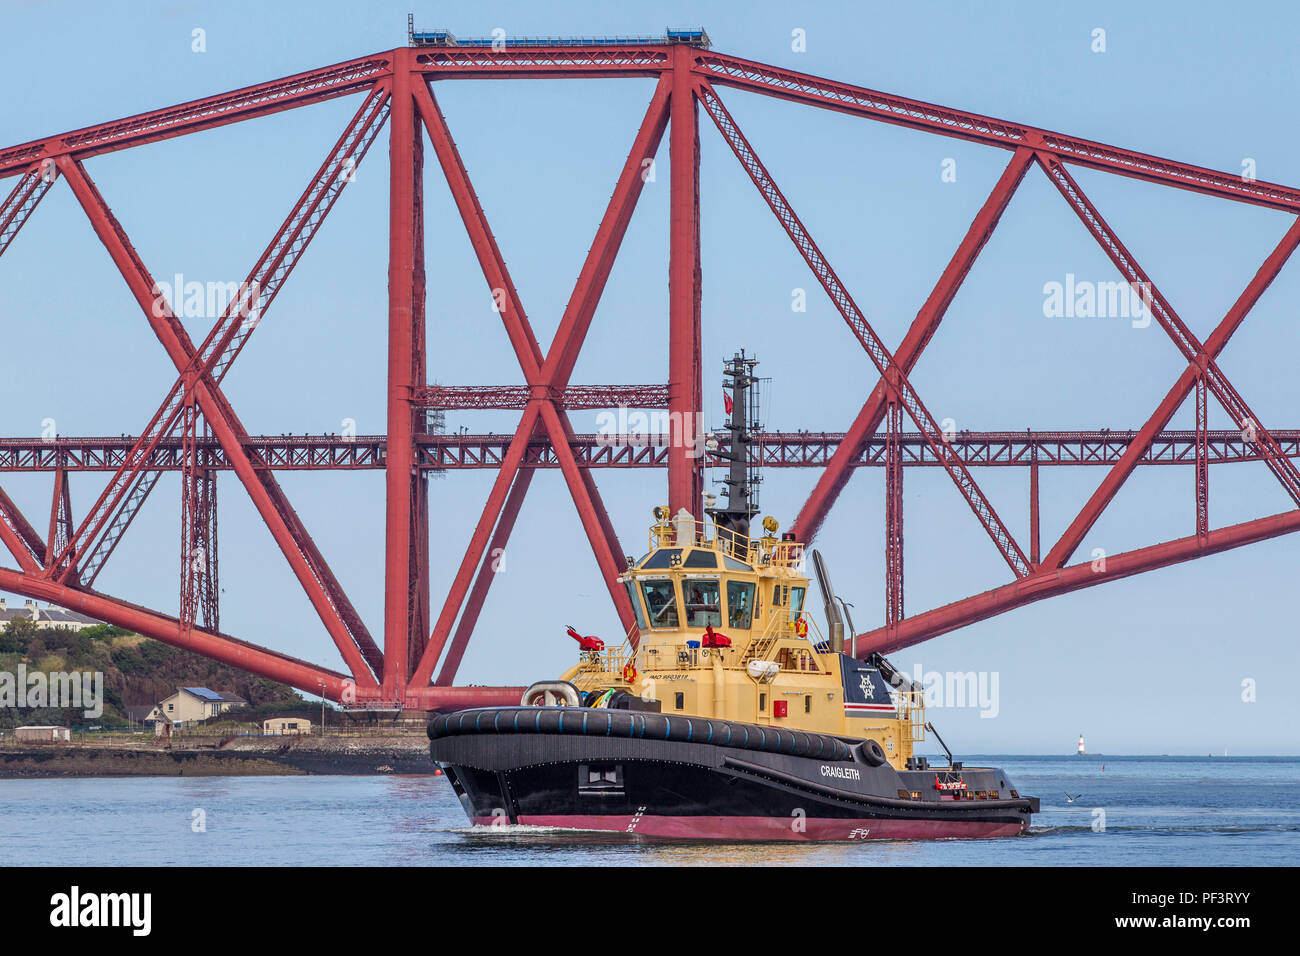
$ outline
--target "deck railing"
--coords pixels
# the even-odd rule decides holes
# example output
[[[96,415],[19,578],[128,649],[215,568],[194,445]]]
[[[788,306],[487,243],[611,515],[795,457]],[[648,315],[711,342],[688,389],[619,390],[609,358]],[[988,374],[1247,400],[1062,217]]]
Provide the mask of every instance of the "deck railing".
[[[776,567],[802,571],[806,557],[805,547],[801,542],[779,540],[773,536],[755,538],[718,527],[714,521],[676,520],[670,519],[651,526],[649,530],[649,546],[651,551],[661,548],[703,548],[736,558],[756,567]]]

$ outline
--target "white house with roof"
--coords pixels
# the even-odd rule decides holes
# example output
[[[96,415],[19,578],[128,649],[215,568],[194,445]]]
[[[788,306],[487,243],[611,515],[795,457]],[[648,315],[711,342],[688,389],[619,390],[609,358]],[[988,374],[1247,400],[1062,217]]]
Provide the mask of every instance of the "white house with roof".
[[[9,607],[7,597],[0,597],[0,630],[12,620],[23,618],[33,621],[36,626],[43,630],[55,630],[78,631],[86,627],[97,625],[102,622],[76,612],[49,605],[41,608],[33,599],[26,599],[24,607]]]
[[[162,700],[149,713],[144,722],[164,722],[176,730],[183,729],[187,724],[208,719],[234,707],[246,704],[246,700],[236,695],[211,690],[205,687],[180,687],[176,694]]]

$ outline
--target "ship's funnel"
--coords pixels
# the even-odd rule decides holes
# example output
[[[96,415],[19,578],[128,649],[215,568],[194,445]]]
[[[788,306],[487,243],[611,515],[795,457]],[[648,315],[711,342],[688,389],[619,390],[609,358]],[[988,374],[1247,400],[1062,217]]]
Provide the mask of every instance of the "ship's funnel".
[[[825,612],[829,629],[831,650],[837,653],[844,653],[844,623],[824,561],[818,549],[813,549],[812,554],[815,573],[823,598]]]

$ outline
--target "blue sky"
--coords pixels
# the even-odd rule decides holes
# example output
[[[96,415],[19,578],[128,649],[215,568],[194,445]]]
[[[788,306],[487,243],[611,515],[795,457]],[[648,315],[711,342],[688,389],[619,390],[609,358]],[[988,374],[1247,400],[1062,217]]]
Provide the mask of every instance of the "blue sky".
[[[1286,116],[1296,97],[1295,11],[1226,19],[1210,4],[910,4],[670,3],[648,7],[564,3],[415,6],[417,24],[465,35],[656,34],[667,25],[704,24],[720,51],[1237,173],[1250,158],[1262,179],[1300,184],[1300,143]],[[955,750],[1059,752],[1084,731],[1092,749],[1116,753],[1296,753],[1300,704],[1286,683],[1297,662],[1291,598],[1298,542],[1285,538],[1035,605],[893,655],[905,670],[998,672],[999,717],[983,720],[972,707],[930,714]],[[933,413],[968,429],[1137,428],[1182,369],[1164,332],[1113,319],[1045,319],[1042,286],[1067,276],[1110,282],[1116,273],[1046,179],[1032,169],[911,379]],[[0,3],[0,70],[9,95],[0,107],[0,143],[8,145],[402,45],[410,3]],[[723,99],[887,345],[896,346],[1010,154],[723,89]],[[435,90],[540,341],[549,342],[651,92],[651,80],[443,83]],[[0,310],[7,361],[0,376],[0,435],[36,435],[47,417],[66,435],[135,433],[154,411],[175,374],[66,186],[57,186],[0,262]],[[705,115],[701,117],[706,414],[721,422],[720,361],[741,345],[762,359],[772,429],[843,430],[875,383],[875,372]],[[384,132],[225,383],[249,432],[337,432],[347,417],[365,434],[384,430],[387,205]],[[91,160],[87,167],[154,274],[224,282],[243,277],[357,106],[352,97]],[[560,474],[538,475],[460,675],[467,683],[523,683],[558,672],[573,659],[564,624],[611,638],[619,631]],[[1081,170],[1075,176],[1194,332],[1205,337],[1291,223],[1284,214]],[[652,382],[666,379],[668,155],[664,144],[575,371],[574,382]],[[429,375],[445,384],[514,383],[522,379],[431,151],[426,176]],[[332,666],[336,652],[233,475],[220,485],[224,630]],[[907,472],[907,607],[912,613],[1007,582],[1006,568],[943,472]],[[281,482],[373,632],[382,632],[382,476],[378,473],[283,475]],[[1220,365],[1269,427],[1295,427],[1298,265],[1290,264],[1225,351]],[[817,542],[863,627],[883,614],[882,476],[865,470],[850,483]],[[178,480],[165,477],[98,582],[105,591],[169,611],[177,604]],[[1144,469],[1134,475],[1079,550],[1115,553],[1194,531],[1192,471]],[[494,475],[457,473],[433,484],[434,604],[439,605]],[[1285,510],[1290,502],[1262,465],[1213,468],[1210,521],[1217,526]],[[664,497],[662,474],[602,471],[597,480],[627,552],[643,552],[650,509]],[[1043,472],[1044,550],[1103,476],[1094,468]],[[1026,473],[987,469],[975,475],[1014,533],[1027,539]],[[762,506],[788,525],[816,479],[813,471],[769,471]],[[9,476],[3,484],[31,516],[48,513],[48,477]],[[452,415],[449,428],[509,432],[517,415]],[[74,509],[80,518],[103,485],[100,476],[74,477]],[[794,288],[808,289],[808,312],[790,312]],[[595,412],[574,412],[577,431],[595,430]],[[206,53],[191,52],[193,29],[206,31]],[[1240,700],[1245,679],[1257,681],[1256,703]],[[1106,30],[1106,52],[1092,52],[1094,28]],[[806,32],[806,52],[791,50],[793,30]],[[1192,427],[1185,407],[1173,426]]]

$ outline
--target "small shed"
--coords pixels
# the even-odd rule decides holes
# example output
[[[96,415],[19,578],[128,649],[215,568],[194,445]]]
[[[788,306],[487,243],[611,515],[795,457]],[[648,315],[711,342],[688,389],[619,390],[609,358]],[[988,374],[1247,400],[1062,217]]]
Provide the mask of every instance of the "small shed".
[[[27,743],[54,743],[70,741],[70,728],[55,726],[23,726],[15,728],[14,734],[17,741]]]
[[[307,719],[298,717],[279,717],[267,719],[263,723],[263,735],[298,735],[311,733],[311,721]]]

